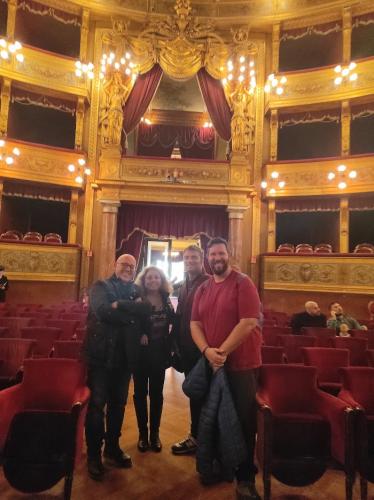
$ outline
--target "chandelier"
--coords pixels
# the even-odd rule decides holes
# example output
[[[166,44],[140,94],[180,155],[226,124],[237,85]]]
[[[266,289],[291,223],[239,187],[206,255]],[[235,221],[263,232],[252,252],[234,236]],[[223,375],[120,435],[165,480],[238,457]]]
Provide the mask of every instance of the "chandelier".
[[[284,91],[284,85],[287,81],[287,78],[284,76],[276,75],[273,73],[268,76],[264,89],[265,93],[269,93],[274,92],[278,95],[282,95]]]
[[[24,56],[21,51],[22,47],[21,43],[17,41],[9,42],[5,38],[0,38],[0,58],[4,60],[10,61],[14,57],[18,62],[23,63],[24,61]]]
[[[92,62],[84,63],[79,60],[75,62],[75,75],[79,78],[86,78],[90,80],[94,79],[94,65]]]
[[[337,166],[336,172],[329,172],[327,176],[328,180],[331,181],[336,180],[338,188],[342,190],[346,189],[348,185],[349,180],[353,180],[357,178],[357,170],[352,170],[348,171],[346,165],[342,164]]]
[[[126,51],[121,57],[117,56],[113,51],[108,54],[104,53],[102,56],[100,63],[101,64],[100,71],[99,75],[101,79],[105,78],[106,74],[111,71],[118,71],[123,72],[126,76],[130,77],[134,80],[136,79],[138,70],[137,66],[132,60],[132,56],[130,52]]]
[[[350,81],[352,82],[357,80],[358,76],[356,72],[353,72],[357,65],[356,63],[352,61],[347,65],[346,66],[338,65],[334,68],[334,71],[338,76],[335,77],[334,81],[335,85],[340,85],[343,81],[348,82],[346,81]]]
[[[86,162],[84,158],[79,158],[77,162],[77,165],[74,163],[69,164],[67,168],[69,172],[74,173],[76,173],[75,182],[78,184],[82,185],[84,182],[85,178],[91,175],[91,169],[86,166]]]
[[[277,191],[277,189],[282,189],[286,186],[286,182],[285,181],[280,179],[279,172],[275,171],[271,172],[269,181],[263,180],[261,183],[261,188],[267,191],[265,193],[271,196],[275,195]]]
[[[234,90],[238,84],[247,89],[252,95],[256,87],[256,79],[255,62],[253,56],[246,56],[238,50],[227,62],[227,76],[221,80],[223,85],[230,90]]]
[[[18,147],[13,147],[11,150],[11,148],[4,139],[0,139],[0,162],[4,162],[7,166],[11,166],[15,163],[15,159],[21,155],[20,151]]]

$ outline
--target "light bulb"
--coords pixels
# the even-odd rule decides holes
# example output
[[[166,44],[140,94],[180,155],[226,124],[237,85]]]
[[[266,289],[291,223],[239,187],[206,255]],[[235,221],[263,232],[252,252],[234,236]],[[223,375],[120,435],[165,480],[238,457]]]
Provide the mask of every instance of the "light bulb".
[[[358,77],[357,73],[354,73],[350,75],[349,78],[350,81],[356,81]]]
[[[271,81],[275,78],[275,75],[274,74],[270,74],[268,77],[268,80]]]
[[[339,172],[343,172],[345,171],[347,167],[343,164],[342,164],[338,166],[337,169]]]
[[[277,87],[276,89],[276,93],[279,95],[283,94],[283,90],[284,91],[282,87]]]
[[[272,195],[276,193],[276,190],[273,188],[272,187],[269,191],[269,194]]]
[[[9,55],[7,50],[3,49],[2,51],[1,49],[0,56],[1,58],[6,60],[7,59],[9,58]]]
[[[24,61],[24,55],[20,53],[18,54],[16,54],[16,60],[21,63],[25,62]]]
[[[222,84],[225,85],[227,84],[227,79],[225,78],[223,79],[222,80]]]
[[[129,60],[130,58],[131,60],[131,55],[128,51],[127,53],[126,51],[125,58]]]
[[[76,61],[75,64],[76,68],[81,69],[82,65],[80,61]]]
[[[81,77],[82,75],[82,70],[78,69],[77,70],[76,68],[75,73],[77,77]]]
[[[243,82],[244,80],[244,76],[242,75],[241,74],[238,78],[239,82]]]
[[[233,75],[230,73],[227,78],[228,78],[229,82],[230,81],[233,79]]]
[[[15,147],[14,147],[12,151],[14,155],[19,156],[20,156],[20,152],[19,148]]]
[[[126,62],[125,58],[121,58],[120,61],[120,62],[123,66]]]
[[[342,82],[342,77],[338,76],[340,77],[336,77],[334,80],[334,82],[336,85],[340,85]]]
[[[267,182],[266,181],[262,181],[261,184],[261,188],[266,189],[267,185]]]
[[[91,71],[95,68],[94,67],[93,63],[89,62],[91,63],[88,63],[87,67],[89,71]]]
[[[22,47],[21,43],[19,41],[15,41],[14,44],[16,48],[16,50],[20,50]]]
[[[357,172],[353,170],[350,172],[349,172],[348,176],[350,177],[348,178],[355,179],[357,176]]]
[[[0,147],[4,147],[5,145],[5,140],[4,139],[0,139]]]
[[[115,55],[112,51],[109,56],[109,59],[114,59],[115,57]]]
[[[117,69],[117,71],[120,67],[120,65],[117,61],[114,65],[115,69]]]
[[[281,84],[285,84],[287,82],[287,78],[284,76],[282,76],[280,80],[280,82]]]
[[[327,176],[328,180],[333,180],[335,177],[335,173],[331,172],[327,174],[329,175]]]
[[[245,70],[246,69],[244,65],[243,64],[240,68],[240,72],[243,73]]]
[[[241,63],[243,63],[245,61],[245,57],[244,56],[240,56],[239,61]]]
[[[254,76],[255,74],[255,70],[251,69],[253,70],[250,70],[249,74],[251,75],[249,76]]]
[[[271,176],[273,179],[277,179],[279,177],[279,173],[277,171],[273,171],[271,174]]]
[[[125,74],[128,75],[132,74],[131,73],[131,70],[128,68],[125,69]]]
[[[341,189],[345,189],[347,186],[346,182],[342,181],[340,183],[339,181],[338,188]]]
[[[88,71],[87,75],[89,79],[93,79],[94,77],[94,73],[92,71]]]
[[[349,74],[349,70],[348,68],[344,68],[341,73],[343,77],[344,76],[347,76]]]
[[[91,169],[89,168],[85,168],[84,172],[87,176],[91,175]]]
[[[336,73],[340,73],[342,70],[341,65],[337,65],[334,69],[334,70]]]
[[[7,156],[5,160],[5,161],[7,165],[11,165],[15,162],[14,161],[13,157],[9,156]]]
[[[69,164],[68,166],[68,170],[73,173],[75,170],[75,166],[73,164]]]
[[[285,181],[280,181],[278,184],[279,188],[282,189],[284,188],[286,184]]]
[[[348,68],[350,71],[351,71],[356,68],[357,64],[356,63],[352,61],[349,65]]]
[[[250,61],[249,65],[251,68],[254,67],[254,61]]]
[[[83,182],[83,178],[79,175],[75,178],[75,182],[78,182],[76,183],[82,184]]]
[[[84,158],[79,158],[78,160],[78,164],[81,166],[85,165],[86,162]]]
[[[15,53],[17,49],[16,48],[14,44],[9,44],[8,49],[10,53]]]
[[[275,87],[278,85],[278,80],[275,78],[271,80],[271,84],[274,88]]]
[[[0,39],[0,47],[6,48],[7,44],[5,40],[4,39]]]
[[[271,89],[270,85],[268,84],[267,83],[264,87],[264,89],[265,93],[269,93]]]

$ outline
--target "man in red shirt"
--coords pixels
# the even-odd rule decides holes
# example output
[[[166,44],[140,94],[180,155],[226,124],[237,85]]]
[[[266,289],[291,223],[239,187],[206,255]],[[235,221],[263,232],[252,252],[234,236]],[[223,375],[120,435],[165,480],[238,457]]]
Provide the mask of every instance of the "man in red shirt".
[[[194,341],[201,352],[206,357],[214,371],[225,365],[233,398],[248,449],[248,460],[240,465],[236,473],[237,485],[237,498],[256,500],[260,499],[255,487],[255,475],[257,471],[254,462],[254,455],[256,428],[256,406],[257,370],[261,363],[261,334],[258,324],[261,306],[257,291],[251,280],[245,275],[230,267],[227,243],[223,238],[213,238],[208,245],[208,259],[213,276],[199,287],[194,298],[191,320],[191,333]]]

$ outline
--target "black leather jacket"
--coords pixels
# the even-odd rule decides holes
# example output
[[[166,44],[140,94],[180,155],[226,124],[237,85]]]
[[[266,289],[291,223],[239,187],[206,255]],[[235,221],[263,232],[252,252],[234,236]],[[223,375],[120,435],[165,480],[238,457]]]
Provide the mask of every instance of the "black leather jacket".
[[[134,301],[140,296],[139,289],[133,282],[125,283],[113,274],[109,279],[96,281],[90,292],[90,298],[87,322],[87,332],[84,351],[89,365],[102,366],[109,368],[121,366],[126,367],[132,372],[136,365],[140,349],[140,338],[143,333],[148,334],[151,309],[150,304]],[[118,301],[118,308],[113,310],[111,303]]]

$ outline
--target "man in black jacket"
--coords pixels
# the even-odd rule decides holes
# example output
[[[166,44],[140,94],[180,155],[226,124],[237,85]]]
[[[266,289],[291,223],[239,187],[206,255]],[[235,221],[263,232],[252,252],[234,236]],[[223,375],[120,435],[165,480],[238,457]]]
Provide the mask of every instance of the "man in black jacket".
[[[103,281],[99,280],[93,286],[90,293],[90,304],[87,322],[87,335],[85,343],[85,351],[88,367],[88,385],[91,391],[86,420],[86,436],[89,474],[93,479],[100,480],[104,473],[101,455],[102,444],[105,438],[104,456],[108,464],[129,469],[132,465],[131,457],[122,451],[119,444],[131,373],[137,361],[137,357],[140,347],[140,336],[146,332],[151,307],[141,301],[138,287],[133,282],[136,266],[136,262],[133,256],[125,254],[118,258],[115,264],[114,274],[108,279]],[[104,409],[106,405],[106,433],[104,422]]]
[[[294,314],[291,320],[291,326],[294,334],[300,334],[301,329],[304,327],[319,327],[326,328],[326,316],[321,313],[319,306],[316,302],[312,301],[307,301],[305,304],[305,311],[298,313]]]

